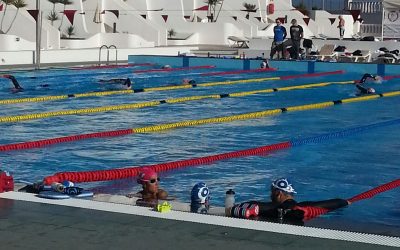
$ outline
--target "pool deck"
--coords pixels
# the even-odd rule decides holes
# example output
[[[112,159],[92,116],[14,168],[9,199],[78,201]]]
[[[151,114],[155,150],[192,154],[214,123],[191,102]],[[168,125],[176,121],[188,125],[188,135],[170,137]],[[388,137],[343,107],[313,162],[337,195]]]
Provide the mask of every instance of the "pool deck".
[[[159,213],[149,208],[109,202],[109,198],[97,198],[108,202],[78,199],[52,200],[39,198],[32,194],[19,192],[8,192],[0,194],[0,236],[1,244],[9,249],[189,249],[195,247],[199,247],[207,249],[376,249],[392,249],[400,247],[400,238],[385,236],[297,226],[223,217],[223,216],[196,214],[178,211],[173,211],[166,213]]]

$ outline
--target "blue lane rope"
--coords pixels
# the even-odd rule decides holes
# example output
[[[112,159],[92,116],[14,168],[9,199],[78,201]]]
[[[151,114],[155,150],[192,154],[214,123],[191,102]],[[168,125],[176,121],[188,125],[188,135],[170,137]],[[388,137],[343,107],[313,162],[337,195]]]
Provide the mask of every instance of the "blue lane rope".
[[[294,147],[312,143],[319,143],[327,140],[339,138],[348,136],[364,132],[368,130],[376,128],[383,127],[400,124],[400,119],[394,119],[396,120],[391,120],[373,124],[351,128],[343,130],[336,132],[324,134],[317,136],[302,139],[298,139],[292,140],[290,142],[291,146]]]

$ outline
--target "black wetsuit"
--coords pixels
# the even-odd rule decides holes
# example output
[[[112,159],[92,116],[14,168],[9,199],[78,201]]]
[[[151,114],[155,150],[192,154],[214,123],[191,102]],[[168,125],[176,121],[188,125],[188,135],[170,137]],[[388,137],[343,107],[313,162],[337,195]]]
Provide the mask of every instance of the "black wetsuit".
[[[370,93],[367,88],[364,87],[359,84],[356,84],[357,89],[361,92],[358,94],[370,94]]]
[[[302,225],[304,220],[314,217],[318,216],[319,211],[320,214],[340,208],[348,205],[347,200],[341,199],[334,199],[319,201],[311,201],[299,202],[299,203],[292,199],[289,199],[284,202],[280,204],[269,202],[251,201],[246,203],[259,205],[259,212],[258,219],[291,224]],[[232,214],[233,218],[235,216]]]
[[[370,74],[366,73],[366,75],[365,73],[359,82],[359,84],[361,84],[365,83],[365,81],[369,78],[375,79],[375,76],[374,76]]]
[[[11,80],[13,84],[15,89],[18,90],[23,90],[22,86],[20,86],[20,85],[14,76],[10,75],[4,75],[3,77],[7,78]]]

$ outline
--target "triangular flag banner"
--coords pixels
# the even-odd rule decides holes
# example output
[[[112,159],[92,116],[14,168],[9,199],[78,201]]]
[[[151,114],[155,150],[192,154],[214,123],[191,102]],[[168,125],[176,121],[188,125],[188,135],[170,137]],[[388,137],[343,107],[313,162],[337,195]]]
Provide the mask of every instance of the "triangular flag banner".
[[[140,15],[145,19],[148,17],[145,15]]]
[[[112,13],[118,18],[119,18],[119,10],[105,10]]]
[[[39,11],[37,10],[27,10],[28,13],[33,17],[36,22],[37,20]]]
[[[162,15],[162,19],[163,18],[165,22],[167,22],[168,16],[169,15]]]
[[[237,20],[237,16],[232,16],[232,17],[236,22]]]
[[[353,18],[354,23],[355,22],[357,21],[359,16],[360,16],[361,10],[349,10],[349,11],[351,14]]]
[[[285,18],[284,17],[280,17],[278,18],[281,23],[284,24],[285,22]]]
[[[1,4],[0,7],[0,11],[3,11],[3,4]]]
[[[71,25],[73,25],[75,12],[77,12],[77,10],[65,10],[63,13],[65,14],[69,21],[70,21]]]
[[[260,23],[261,21],[261,17],[255,17],[255,19],[257,19]]]
[[[184,16],[185,19],[190,19],[191,16]]]
[[[308,16],[307,18],[303,18],[303,19],[307,26],[308,26],[310,19]]]
[[[334,22],[335,22],[336,18],[327,18],[330,20],[331,24],[332,26]]]
[[[193,9],[196,11],[208,11],[208,5],[205,5],[205,6],[197,8],[198,9]]]
[[[105,10],[104,9],[101,13],[100,11],[100,14],[105,14]]]

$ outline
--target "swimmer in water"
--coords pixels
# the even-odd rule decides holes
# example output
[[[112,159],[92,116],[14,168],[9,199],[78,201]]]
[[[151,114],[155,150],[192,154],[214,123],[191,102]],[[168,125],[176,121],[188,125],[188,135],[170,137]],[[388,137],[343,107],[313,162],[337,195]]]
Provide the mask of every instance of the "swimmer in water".
[[[23,88],[16,79],[13,75],[9,75],[7,74],[0,77],[5,78],[6,78],[11,80],[14,86],[14,88],[12,88],[12,92],[17,93],[15,92],[20,92],[24,90]]]
[[[132,87],[132,83],[130,79],[130,78],[116,78],[112,79],[104,80],[99,80],[100,83],[113,84],[121,84],[123,89],[131,89]]]
[[[264,61],[260,64],[260,68],[263,69],[269,68],[269,65],[267,59],[263,60]]]
[[[373,75],[371,74],[365,73],[367,74],[364,74],[362,78],[360,80],[358,84],[362,85],[363,84],[369,80],[370,79],[372,79],[374,83],[382,83],[382,77]]]
[[[196,83],[197,82],[193,79],[190,79],[186,78],[182,80],[182,84],[185,85],[192,85]]]
[[[355,95],[361,96],[359,95],[371,94],[375,94],[376,92],[374,88],[362,86],[364,83],[371,79],[376,83],[380,83],[382,82],[382,78],[380,76],[376,76],[371,74],[366,73],[368,74],[364,74],[363,76],[357,84],[356,82],[356,86],[358,90],[358,93]]]

